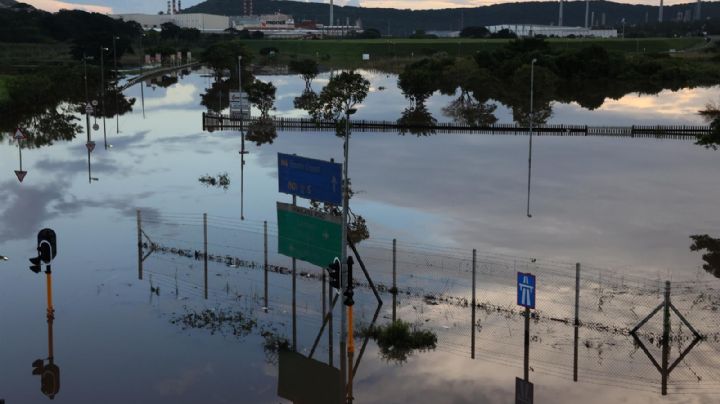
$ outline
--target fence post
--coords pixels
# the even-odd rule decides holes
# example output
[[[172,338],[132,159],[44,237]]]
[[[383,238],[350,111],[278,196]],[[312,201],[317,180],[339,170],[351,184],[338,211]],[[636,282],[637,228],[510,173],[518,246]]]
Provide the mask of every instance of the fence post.
[[[578,353],[579,321],[579,309],[580,287],[580,282],[581,264],[576,262],[576,281],[575,288],[576,286],[575,301],[575,309],[574,332],[574,356],[573,377],[573,381],[578,382]]]
[[[208,243],[207,220],[207,213],[203,213],[203,223],[204,245],[204,298],[208,300]]]
[[[666,281],[665,290],[665,294],[663,312],[663,334],[662,357],[662,394],[663,396],[667,395],[667,388],[669,372],[668,369],[669,363],[670,343],[669,339],[671,326],[670,317],[670,301],[671,285],[670,281]]]
[[[268,238],[267,221],[264,221],[264,303],[266,311],[269,307],[268,300]]]
[[[142,240],[141,236],[142,232],[141,211],[138,208],[136,212],[137,214],[137,236],[138,258],[138,276],[141,281],[143,278],[143,259]]]
[[[471,314],[472,312],[471,329],[471,358],[475,360],[475,337],[476,305],[476,249],[473,249],[472,254],[472,307]]]
[[[391,292],[393,297],[392,320],[394,323],[396,320],[396,311],[397,297],[396,274],[396,239],[393,239],[392,262],[392,288]]]

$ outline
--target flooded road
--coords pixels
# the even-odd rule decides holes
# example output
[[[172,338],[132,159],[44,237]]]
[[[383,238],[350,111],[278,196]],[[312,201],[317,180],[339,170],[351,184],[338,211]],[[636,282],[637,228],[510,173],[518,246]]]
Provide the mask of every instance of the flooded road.
[[[438,334],[436,350],[413,352],[405,361],[389,360],[371,339],[359,365],[353,391],[357,403],[515,402],[515,378],[523,375],[522,319],[513,310],[515,271],[524,269],[540,274],[546,300],[533,327],[530,367],[536,403],[665,402],[712,403],[720,392],[717,331],[718,280],[704,271],[701,253],[690,250],[691,235],[706,234],[717,237],[720,220],[714,214],[720,194],[717,153],[680,140],[540,137],[534,143],[532,219],[526,218],[527,137],[521,136],[443,135],[424,137],[363,133],[351,137],[352,210],[366,219],[370,237],[358,246],[376,284],[391,285],[392,239],[398,239],[399,318]],[[53,263],[55,318],[53,326],[54,360],[60,370],[60,390],[54,402],[176,402],[287,403],[278,394],[279,347],[292,340],[292,276],[280,268],[269,274],[269,305],[264,301],[263,252],[264,221],[269,223],[269,263],[287,269],[291,260],[277,253],[276,202],[290,202],[290,197],[277,192],[277,153],[292,153],[313,158],[342,161],[342,140],[330,133],[282,132],[268,145],[248,142],[242,168],[238,132],[202,133],[200,97],[213,79],[194,72],[168,87],[144,87],[145,119],[138,100],[130,113],[120,117],[120,134],[108,121],[108,150],[96,133],[97,146],[88,159],[85,136],[22,152],[27,177],[19,184],[13,172],[19,165],[16,143],[0,144],[0,254],[10,259],[0,262],[0,342],[0,398],[9,403],[47,402],[31,363],[48,355],[44,275],[29,272],[27,259],[36,255],[36,232],[48,226],[58,234],[58,257]],[[656,124],[701,124],[695,112],[717,96],[717,88],[665,91],[657,96],[631,94],[590,111],[573,104],[553,104],[551,123],[611,125]],[[678,308],[707,337],[672,371],[669,396],[660,398],[660,374],[626,332],[662,301],[662,282],[672,280]],[[308,356],[322,323],[323,306],[328,303],[318,267],[299,262],[296,299],[297,351]],[[373,88],[356,117],[396,121],[407,105],[392,76],[367,72]],[[559,321],[574,317],[575,262],[583,263],[581,314],[589,328],[581,328],[578,383],[573,382],[573,327]],[[264,76],[278,87],[277,116],[302,116],[292,105],[305,86],[299,76]],[[209,252],[220,258],[209,262],[209,297],[204,300],[203,261],[177,254],[177,250],[202,251],[204,212],[209,215]],[[469,323],[469,276],[472,249],[478,250],[479,325]],[[369,288],[358,288],[355,308],[358,325],[370,323],[377,305]],[[138,279],[137,210],[142,214],[143,242],[167,246],[167,251],[144,249],[143,280]],[[234,315],[232,320],[184,323],[184,316],[209,311]],[[441,111],[454,97],[435,95],[426,104],[439,121],[448,121]],[[202,185],[198,178],[226,174],[230,181],[228,189]],[[330,344],[326,328],[313,358],[328,363]],[[392,319],[392,296],[384,291],[379,322]],[[334,366],[338,363],[339,320],[333,318]],[[500,123],[512,122],[510,110],[500,105],[495,113]],[[470,331],[477,330],[476,359],[470,359]],[[679,357],[689,340],[679,338],[671,359]],[[617,328],[617,333],[589,326],[590,322]],[[317,90],[328,81],[327,73],[312,83]],[[138,86],[128,89],[125,95],[140,99]],[[645,338],[662,326],[652,320]],[[661,352],[646,338],[652,355]],[[236,259],[259,264],[238,266]]]

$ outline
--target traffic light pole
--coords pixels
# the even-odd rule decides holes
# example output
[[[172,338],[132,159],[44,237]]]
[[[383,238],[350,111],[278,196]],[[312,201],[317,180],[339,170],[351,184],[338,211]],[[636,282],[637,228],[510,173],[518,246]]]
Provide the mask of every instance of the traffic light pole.
[[[347,232],[348,218],[349,196],[348,165],[349,157],[349,124],[350,110],[346,111],[346,127],[344,139],[344,154],[343,177],[343,199],[342,222],[342,234],[341,258],[340,291],[345,290],[347,286]],[[341,390],[343,395],[341,402],[346,402],[346,378],[347,372],[346,349],[347,331],[346,326],[347,320],[344,306],[341,310],[340,360]]]

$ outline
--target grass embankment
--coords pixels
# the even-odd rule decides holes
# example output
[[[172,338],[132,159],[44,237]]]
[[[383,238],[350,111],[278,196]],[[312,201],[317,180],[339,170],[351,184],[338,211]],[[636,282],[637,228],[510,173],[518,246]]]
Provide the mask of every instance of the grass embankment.
[[[256,56],[262,48],[274,47],[278,49],[279,53],[272,58],[260,56],[256,57],[256,63],[285,63],[292,58],[317,58],[322,64],[337,67],[364,67],[397,70],[411,60],[445,51],[450,56],[470,56],[479,51],[490,51],[504,46],[509,40],[499,39],[473,39],[443,38],[441,39],[389,39],[367,40],[253,40],[245,41],[246,45]],[[651,38],[647,39],[549,39],[550,46],[561,49],[577,49],[593,45],[599,45],[609,50],[631,53],[644,53],[667,52],[673,49],[679,51],[694,47],[702,42],[702,38]],[[370,54],[370,61],[362,61],[362,54]]]
[[[10,76],[6,76],[0,75],[0,104],[1,104],[7,101],[9,96],[7,89],[7,85],[10,79]]]
[[[74,63],[70,54],[70,48],[68,44],[60,43],[46,44],[48,43],[4,43],[0,42],[0,74],[23,74],[27,71],[41,65]]]

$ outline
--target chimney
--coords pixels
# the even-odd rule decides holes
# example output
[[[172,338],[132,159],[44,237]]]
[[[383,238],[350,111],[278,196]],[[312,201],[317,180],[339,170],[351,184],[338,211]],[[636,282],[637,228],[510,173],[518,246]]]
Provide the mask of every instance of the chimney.
[[[172,14],[171,1],[169,0],[167,2],[167,13],[165,14]]]
[[[182,11],[182,5],[181,0],[178,0],[177,13],[181,13]]]

